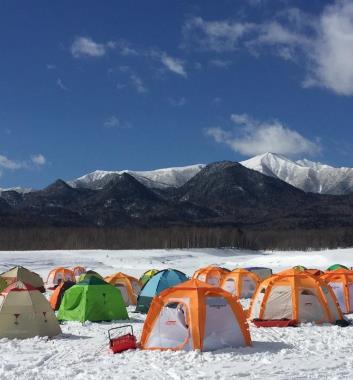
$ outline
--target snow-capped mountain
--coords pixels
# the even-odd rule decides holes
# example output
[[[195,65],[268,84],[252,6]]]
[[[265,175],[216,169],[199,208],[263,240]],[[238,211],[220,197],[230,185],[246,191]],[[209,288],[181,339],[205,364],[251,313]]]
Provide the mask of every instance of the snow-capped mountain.
[[[31,192],[32,190],[31,188],[17,187],[13,187],[9,188],[0,188],[0,197],[2,192],[13,191],[14,191],[20,194],[25,194]]]
[[[177,167],[160,169],[148,171],[133,171],[129,170],[115,171],[105,171],[97,170],[76,179],[68,182],[69,185],[76,188],[101,189],[114,178],[124,173],[128,173],[141,183],[150,188],[159,188],[161,189],[169,187],[180,187],[199,172],[205,165],[201,164],[192,165],[183,167]]]
[[[283,155],[271,153],[266,153],[241,162],[243,166],[269,176],[278,178],[290,184],[307,192],[312,192],[316,193],[340,195],[353,192],[353,168],[342,167],[338,168],[327,165],[317,162],[313,162],[307,159],[295,161],[289,159]]]

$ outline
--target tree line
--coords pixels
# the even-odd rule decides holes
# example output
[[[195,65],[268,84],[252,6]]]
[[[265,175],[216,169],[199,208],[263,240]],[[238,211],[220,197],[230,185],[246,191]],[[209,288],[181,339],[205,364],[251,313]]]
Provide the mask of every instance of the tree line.
[[[245,230],[233,227],[176,227],[154,228],[93,228],[52,227],[48,228],[18,228],[14,229],[0,228],[0,250],[64,250],[87,249],[161,249],[184,248],[223,248],[227,247],[257,250],[305,250],[341,248],[353,246],[353,228],[341,228],[306,230]]]

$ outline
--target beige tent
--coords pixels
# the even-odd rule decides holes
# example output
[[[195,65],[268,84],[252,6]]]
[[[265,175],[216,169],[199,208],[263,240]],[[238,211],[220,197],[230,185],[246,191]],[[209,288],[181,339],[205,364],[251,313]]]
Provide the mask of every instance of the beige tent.
[[[46,298],[36,289],[30,285],[17,281],[5,289],[0,295],[0,338],[28,338],[36,336],[47,336],[51,337],[60,334],[61,330],[57,319]]]
[[[18,281],[21,281],[32,286],[42,292],[46,292],[45,291],[44,283],[42,279],[38,274],[27,269],[21,266],[17,266],[12,268],[8,271],[0,274],[1,277],[5,279],[8,285]]]

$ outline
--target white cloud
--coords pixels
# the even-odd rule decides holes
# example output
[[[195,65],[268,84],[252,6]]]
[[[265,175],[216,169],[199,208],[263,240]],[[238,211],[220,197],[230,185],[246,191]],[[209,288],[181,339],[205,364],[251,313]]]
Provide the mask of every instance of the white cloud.
[[[104,125],[104,127],[111,129],[122,129],[131,128],[131,125],[123,122],[117,117],[117,116],[113,115],[111,116],[105,120]]]
[[[56,65],[54,64],[46,64],[47,71],[48,70],[55,70],[56,69]]]
[[[68,90],[68,89],[64,83],[63,82],[61,78],[57,78],[56,85],[57,83],[57,85],[60,89],[65,91]]]
[[[215,21],[207,21],[200,17],[195,17],[186,21],[182,30],[184,41],[183,46],[186,47],[195,45],[197,47],[202,50],[212,50],[218,52],[231,51],[236,49],[241,39],[254,28],[254,24],[250,23],[225,20]]]
[[[16,170],[25,167],[25,164],[22,162],[12,160],[3,155],[0,155],[0,167],[4,169]]]
[[[307,80],[305,82],[306,85],[325,87],[334,91],[338,94],[345,95],[353,95],[353,1],[342,0],[344,1],[337,1],[334,5],[326,7],[320,18],[318,28],[317,36],[314,42],[314,46],[312,50],[308,52],[309,60],[309,72]]]
[[[224,68],[229,67],[232,63],[232,61],[230,60],[217,59],[213,59],[209,61],[209,65],[212,66],[219,68]]]
[[[207,21],[200,17],[197,17],[187,20],[183,27],[184,47],[190,46],[205,50],[221,53],[230,52],[244,47],[257,56],[263,53],[272,53],[287,61],[291,61],[301,65],[305,71],[304,87],[319,87],[326,88],[340,95],[353,95],[353,0],[337,0],[332,3],[323,7],[322,12],[316,16],[304,12],[296,8],[288,8],[273,15],[272,19],[257,23],[251,23],[246,21],[219,20]]]
[[[181,107],[185,105],[186,103],[186,99],[183,97],[179,97],[181,98],[168,98],[168,102],[171,103],[169,104],[175,107]]]
[[[174,58],[170,56],[165,53],[164,52],[161,56],[161,61],[164,66],[170,71],[181,76],[186,77],[187,77],[187,74],[184,67],[184,62],[178,58]]]
[[[238,126],[230,131],[218,127],[208,128],[205,133],[214,139],[218,143],[222,143],[227,145],[234,151],[246,156],[251,156],[261,154],[266,152],[270,152],[282,154],[289,156],[308,155],[315,155],[321,152],[321,147],[319,141],[312,141],[306,138],[296,131],[286,127],[278,121],[262,122],[252,118],[246,114],[233,114],[230,119]]]
[[[97,57],[101,57],[105,55],[108,48],[114,48],[114,43],[110,42],[106,43],[106,44],[94,42],[91,38],[87,37],[76,37],[73,42],[71,46],[71,53],[75,58],[79,58],[84,56]]]
[[[121,39],[119,41],[115,42],[115,47],[118,47],[119,49],[120,54],[124,56],[137,56],[140,54],[138,50],[132,47],[130,43],[128,41]]]
[[[42,166],[46,164],[46,158],[41,154],[37,154],[33,155],[28,159],[23,161],[13,160],[4,155],[0,154],[0,177],[1,177],[4,171],[11,170],[13,171],[18,170],[30,170],[34,168],[35,167]]]
[[[46,159],[44,155],[41,154],[31,155],[31,160],[35,165],[42,166],[46,164]]]
[[[138,93],[144,93],[148,92],[148,90],[144,84],[141,78],[134,73],[130,75],[130,78],[131,82],[135,88]]]

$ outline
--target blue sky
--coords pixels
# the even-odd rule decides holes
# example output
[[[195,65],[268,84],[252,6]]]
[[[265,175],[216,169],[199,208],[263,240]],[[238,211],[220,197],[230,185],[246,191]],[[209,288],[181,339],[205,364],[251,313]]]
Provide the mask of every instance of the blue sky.
[[[40,0],[34,2],[0,0],[0,187],[20,185],[41,188],[58,178],[71,179],[94,170],[146,169],[202,163],[226,159],[239,160],[268,151],[278,152],[294,158],[307,158],[341,166],[353,166],[353,1],[343,1],[208,0],[192,1],[69,1],[51,2]]]

